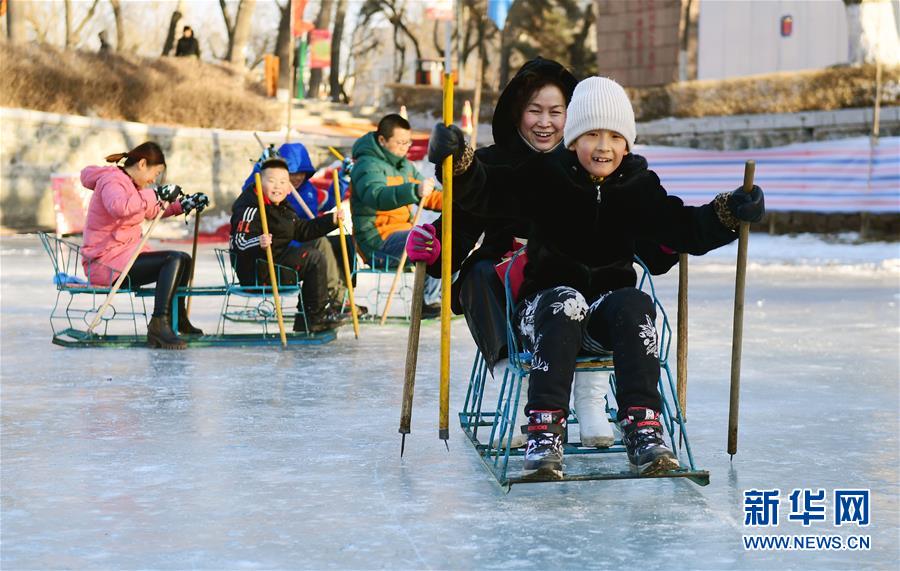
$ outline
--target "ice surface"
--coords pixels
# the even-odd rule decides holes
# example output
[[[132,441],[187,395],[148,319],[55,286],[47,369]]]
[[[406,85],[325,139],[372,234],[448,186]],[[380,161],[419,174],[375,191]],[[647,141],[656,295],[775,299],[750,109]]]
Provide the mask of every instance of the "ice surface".
[[[364,326],[359,341],[348,327],[329,345],[290,348],[195,349],[177,353],[136,349],[64,349],[50,344],[49,311],[55,296],[48,263],[35,237],[4,237],[0,244],[2,363],[2,516],[0,568],[7,569],[571,569],[594,568],[712,569],[897,569],[900,483],[898,444],[900,275],[897,244],[832,244],[813,237],[770,237],[753,234],[744,339],[739,451],[732,463],[725,453],[733,293],[733,247],[691,260],[688,424],[697,465],[711,472],[711,484],[705,489],[683,480],[588,482],[515,486],[507,496],[491,481],[453,418],[461,406],[474,349],[464,320],[453,321],[450,454],[437,438],[439,334],[437,324],[423,326],[412,429],[402,461],[397,430],[407,332],[403,326]],[[871,488],[872,525],[834,528],[829,521],[806,527],[786,520],[792,488]],[[742,533],[871,535],[871,551],[797,552],[747,552],[741,546]],[[753,489],[782,489],[781,526],[767,531],[743,527],[743,491]],[[201,248],[197,285],[216,283],[218,273],[210,248]],[[217,302],[198,298],[193,312],[198,326],[213,328]],[[656,283],[673,318],[676,272]]]

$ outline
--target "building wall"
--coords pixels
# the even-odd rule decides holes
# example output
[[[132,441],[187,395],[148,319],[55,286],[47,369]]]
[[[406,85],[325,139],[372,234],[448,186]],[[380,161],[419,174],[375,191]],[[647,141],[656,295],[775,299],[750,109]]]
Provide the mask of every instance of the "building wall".
[[[681,0],[597,0],[597,53],[599,74],[612,77],[625,86],[636,87],[663,85],[678,80],[679,25],[682,5]]]
[[[845,9],[842,0],[771,0],[763,1],[741,0],[699,0],[698,63],[698,79],[718,79],[774,72],[818,68],[846,62],[848,55],[848,39]],[[787,37],[781,37],[781,21],[784,16],[793,17],[793,33]]]

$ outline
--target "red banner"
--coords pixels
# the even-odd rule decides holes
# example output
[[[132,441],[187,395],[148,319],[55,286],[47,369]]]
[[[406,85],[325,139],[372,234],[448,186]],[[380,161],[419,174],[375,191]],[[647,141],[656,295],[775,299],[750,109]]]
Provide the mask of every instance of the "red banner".
[[[307,0],[292,0],[292,35],[296,38],[301,36],[314,28],[313,24],[303,20],[304,13],[307,2]]]
[[[308,40],[309,48],[309,69],[330,67],[331,59],[331,32],[327,30],[314,29],[309,32]]]
[[[78,174],[52,173],[51,178],[51,188],[53,192],[54,206],[56,217],[56,234],[74,234],[83,232],[86,215],[92,192],[82,187],[80,183],[80,178]]]

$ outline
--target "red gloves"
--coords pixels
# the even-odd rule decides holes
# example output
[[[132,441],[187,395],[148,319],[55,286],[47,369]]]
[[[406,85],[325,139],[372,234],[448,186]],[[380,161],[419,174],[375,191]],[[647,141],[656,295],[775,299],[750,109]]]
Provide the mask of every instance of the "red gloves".
[[[412,228],[409,232],[405,248],[409,260],[413,262],[424,262],[428,265],[433,264],[439,256],[441,251],[441,244],[436,235],[436,230],[434,226],[430,224],[423,224]]]

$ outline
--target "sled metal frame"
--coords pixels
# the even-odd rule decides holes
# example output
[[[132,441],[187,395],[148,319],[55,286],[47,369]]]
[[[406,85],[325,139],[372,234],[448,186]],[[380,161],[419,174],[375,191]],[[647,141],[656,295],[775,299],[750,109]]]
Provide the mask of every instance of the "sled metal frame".
[[[585,469],[580,459],[586,456],[600,456],[617,455],[616,463],[627,462],[626,450],[619,434],[610,448],[585,447],[579,442],[567,442],[564,447],[564,458],[578,458],[578,470],[571,471],[565,470],[562,480],[530,479],[509,475],[511,457],[514,470],[520,470],[525,449],[511,449],[512,438],[516,429],[522,380],[529,374],[532,355],[521,348],[512,328],[514,306],[509,284],[509,263],[505,281],[507,303],[507,341],[510,352],[509,364],[504,371],[494,409],[484,403],[485,391],[490,372],[482,355],[477,352],[471,371],[469,384],[463,409],[459,414],[460,425],[474,447],[484,467],[507,493],[514,484],[573,481],[669,478],[686,478],[702,486],[709,485],[709,472],[696,468],[686,429],[686,421],[676,395],[675,380],[667,363],[672,334],[667,315],[659,301],[648,269],[638,258],[634,259],[644,272],[637,287],[650,295],[656,308],[659,326],[660,375],[658,386],[662,400],[661,419],[672,450],[678,458],[682,468],[649,476],[641,476],[629,470],[622,471],[608,461]],[[616,387],[612,354],[596,356],[578,357],[576,371],[610,372],[610,393],[615,397]],[[609,402],[606,410],[609,421],[615,426],[617,411]],[[568,427],[578,423],[576,411],[569,414]],[[676,432],[680,445],[676,447]],[[479,439],[487,433],[485,441]]]
[[[373,275],[376,281],[375,287],[371,289],[365,299],[369,307],[369,313],[359,318],[359,324],[379,324],[396,271],[400,261],[397,257],[381,253],[373,254],[368,261],[360,255],[357,247],[358,255],[354,257],[354,267],[352,272],[354,279],[359,275]],[[412,289],[409,278],[413,271],[414,264],[407,264],[402,273],[400,282],[394,294],[394,302],[402,302],[405,312],[403,316],[389,316],[386,323],[408,325],[411,313]],[[344,307],[348,302],[348,297],[345,293],[344,300]]]
[[[58,293],[51,312],[50,322],[53,333],[53,342],[57,344],[57,339],[88,336],[87,330],[112,288],[89,284],[91,271],[100,267],[114,275],[115,271],[98,262],[90,263],[86,271],[82,264],[81,246],[73,242],[42,232],[38,234],[45,251],[50,258],[53,270],[53,280]],[[137,336],[139,317],[145,328],[148,315],[145,298],[154,296],[155,290],[151,288],[132,288],[127,277],[117,292],[112,302],[95,329],[97,336],[107,336],[124,332]]]
[[[83,331],[67,330],[54,336],[53,344],[64,347],[138,348],[147,346],[146,335],[86,335]],[[215,347],[276,346],[281,344],[279,334],[275,332],[266,334],[252,333],[235,333],[219,335],[179,335],[187,342],[188,348]],[[336,338],[336,334],[333,330],[314,334],[287,332],[286,337],[288,346],[328,343]]]
[[[98,263],[90,264],[86,273],[81,262],[81,245],[39,231],[39,238],[52,263],[57,295],[50,317],[53,344],[64,347],[99,347],[122,348],[146,346],[146,329],[149,313],[146,307],[146,297],[155,297],[155,288],[132,288],[127,277],[94,331],[88,334],[87,329],[112,288],[90,285],[89,280],[91,269],[103,265]],[[190,347],[280,345],[279,332],[264,330],[263,333],[234,333],[226,334],[222,331],[212,335],[180,335]],[[178,298],[189,295],[224,297],[228,289],[219,285],[210,287],[178,288],[173,301],[173,320],[177,320]],[[317,333],[289,332],[286,337],[289,345],[328,343],[336,338],[335,330]]]
[[[214,252],[223,278],[224,285],[219,295],[224,296],[217,331],[217,335],[224,336],[227,322],[262,324],[264,336],[271,335],[270,326],[277,335],[277,319],[271,285],[257,283],[251,286],[242,286],[237,277],[234,266],[234,256],[230,249],[215,248]],[[302,283],[296,270],[279,264],[274,264],[276,275],[279,281],[278,290],[282,305],[283,318],[286,323],[297,316],[302,315],[306,332],[309,328],[302,293]],[[293,312],[284,312],[284,298],[299,296],[297,310]],[[192,288],[192,295],[211,295],[204,292],[204,288]],[[173,311],[173,321],[177,316],[177,303]],[[257,260],[257,265],[264,266],[265,260]],[[281,278],[288,275],[287,283],[283,284]],[[258,270],[256,276],[263,275]]]

